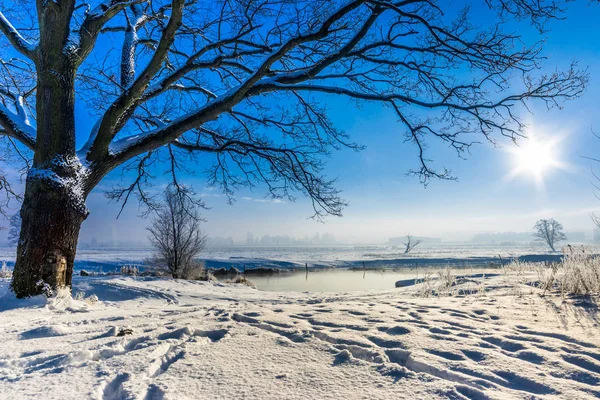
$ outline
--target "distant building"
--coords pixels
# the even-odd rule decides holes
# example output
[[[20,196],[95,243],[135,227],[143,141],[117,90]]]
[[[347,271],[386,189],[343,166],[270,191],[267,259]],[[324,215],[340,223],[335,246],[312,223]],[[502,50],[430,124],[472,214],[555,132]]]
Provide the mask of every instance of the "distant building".
[[[593,241],[596,243],[600,243],[600,229],[596,228],[593,232]]]
[[[472,238],[472,242],[477,243],[484,244],[517,243],[527,243],[533,241],[532,232],[500,232],[498,233],[483,233],[475,234]]]
[[[420,240],[423,244],[438,244],[442,242],[441,238],[423,237],[414,236],[412,241],[416,240]],[[388,245],[395,246],[403,246],[406,241],[406,237],[404,236],[402,237],[392,237],[388,239]]]

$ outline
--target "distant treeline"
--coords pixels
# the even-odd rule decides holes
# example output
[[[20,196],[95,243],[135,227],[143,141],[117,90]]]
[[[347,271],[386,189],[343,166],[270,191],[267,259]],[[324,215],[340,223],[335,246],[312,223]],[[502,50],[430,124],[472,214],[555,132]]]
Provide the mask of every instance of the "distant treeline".
[[[224,246],[234,246],[238,245],[245,246],[296,246],[319,245],[331,245],[342,244],[337,241],[334,235],[328,233],[322,234],[317,233],[312,236],[306,236],[302,238],[296,238],[285,235],[264,235],[260,237],[249,231],[246,236],[246,240],[237,242],[231,237],[209,237],[207,240],[207,246],[215,247]]]

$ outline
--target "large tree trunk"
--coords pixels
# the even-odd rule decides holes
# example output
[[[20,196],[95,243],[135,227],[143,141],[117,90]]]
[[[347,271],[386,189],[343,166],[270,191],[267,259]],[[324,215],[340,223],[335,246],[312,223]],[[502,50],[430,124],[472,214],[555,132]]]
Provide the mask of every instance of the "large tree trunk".
[[[21,298],[39,294],[45,283],[54,288],[70,286],[80,226],[88,214],[85,204],[87,190],[85,186],[86,174],[75,153],[75,117],[74,110],[75,100],[74,89],[76,60],[71,52],[65,51],[70,31],[69,26],[76,0],[66,0],[59,2],[44,2],[43,8],[38,1],[38,15],[41,34],[36,56],[37,83],[36,88],[36,146],[33,159],[33,168],[29,171],[21,213],[22,225],[12,286],[16,295]]]
[[[79,182],[78,175],[81,169],[66,167],[61,168],[32,170],[27,180],[25,195],[21,211],[22,225],[12,286],[17,297],[22,298],[40,294],[45,283],[53,288],[71,286],[76,249],[80,228],[88,213],[85,207],[83,195],[78,186]]]

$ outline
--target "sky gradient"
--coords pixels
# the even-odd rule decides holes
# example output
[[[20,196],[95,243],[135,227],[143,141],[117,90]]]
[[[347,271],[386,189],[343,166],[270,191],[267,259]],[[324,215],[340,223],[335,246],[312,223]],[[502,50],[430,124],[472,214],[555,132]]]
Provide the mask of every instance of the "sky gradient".
[[[312,216],[310,202],[299,194],[296,202],[264,199],[265,191],[259,186],[253,191],[244,190],[237,192],[236,202],[231,206],[219,191],[208,187],[201,176],[188,176],[186,182],[194,187],[210,208],[203,213],[207,221],[203,228],[211,236],[230,236],[239,242],[245,239],[248,230],[259,236],[266,234],[300,237],[318,232],[334,234],[341,241],[355,243],[381,243],[391,236],[399,236],[409,232],[415,235],[441,237],[445,240],[467,240],[476,232],[530,231],[538,218],[553,217],[562,222],[567,231],[591,231],[594,227],[590,217],[591,212],[600,213],[600,202],[593,192],[591,167],[595,164],[582,156],[597,157],[600,140],[593,135],[594,126],[600,133],[600,48],[597,42],[597,22],[600,18],[600,6],[583,2],[569,4],[566,20],[550,22],[543,54],[547,57],[545,66],[549,68],[565,68],[574,60],[588,68],[591,76],[589,87],[582,97],[565,104],[565,108],[547,111],[543,105],[533,103],[532,114],[527,117],[529,132],[541,141],[550,140],[558,141],[553,152],[564,168],[553,168],[544,173],[543,187],[529,175],[508,176],[515,165],[510,142],[500,140],[498,149],[486,142],[475,146],[466,160],[458,159],[453,151],[438,143],[431,143],[429,158],[434,159],[435,165],[449,167],[459,181],[432,181],[426,189],[417,178],[406,176],[406,172],[417,165],[415,147],[404,142],[404,131],[391,111],[377,105],[369,105],[358,110],[345,99],[339,98],[328,103],[331,119],[355,141],[367,147],[362,152],[344,151],[334,153],[329,161],[327,175],[338,178],[338,187],[349,204],[343,218],[329,217],[323,224],[307,218]],[[120,218],[116,219],[120,205],[109,203],[101,191],[120,179],[119,174],[110,174],[88,198],[89,218],[82,226],[81,241],[145,241],[149,222],[142,217],[136,203],[129,204]],[[537,33],[532,30],[523,33],[527,40],[535,41]],[[78,121],[85,132],[91,125],[91,121]],[[158,180],[155,190],[162,190],[164,182]],[[206,166],[210,164],[211,156],[207,155]],[[7,236],[3,231],[0,242]]]

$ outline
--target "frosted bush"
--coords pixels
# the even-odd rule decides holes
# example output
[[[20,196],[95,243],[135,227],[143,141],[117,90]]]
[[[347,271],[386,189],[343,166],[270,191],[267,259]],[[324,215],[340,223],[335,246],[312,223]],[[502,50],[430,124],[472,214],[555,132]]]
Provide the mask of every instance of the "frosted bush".
[[[138,267],[131,265],[123,265],[125,266],[121,266],[121,274],[124,275],[135,276],[139,274],[139,270]]]
[[[12,271],[9,269],[8,268],[6,261],[2,261],[2,266],[0,270],[0,279],[10,279],[12,276]]]
[[[97,304],[99,302],[99,298],[94,294],[92,294],[92,295],[84,299],[85,302],[91,305]]]
[[[444,293],[450,296],[453,294],[453,288],[456,282],[456,277],[449,266],[445,268],[440,270],[437,273],[439,281],[438,290],[440,293]]]
[[[424,277],[415,279],[415,283],[420,285],[417,294],[418,297],[427,297],[444,295],[451,296],[455,294],[456,277],[450,267],[436,270],[430,269],[425,270]]]

